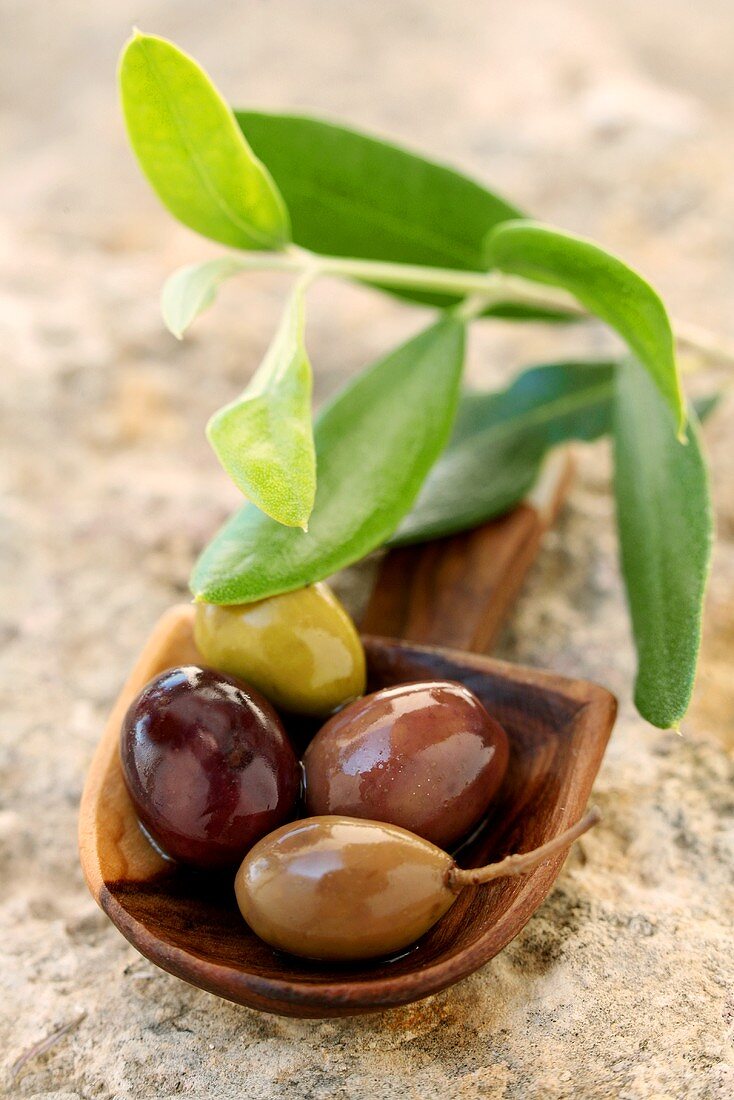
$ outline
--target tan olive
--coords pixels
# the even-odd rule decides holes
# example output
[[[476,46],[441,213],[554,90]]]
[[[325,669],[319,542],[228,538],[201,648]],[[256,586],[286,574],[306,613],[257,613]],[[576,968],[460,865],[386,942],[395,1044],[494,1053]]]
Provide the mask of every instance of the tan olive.
[[[461,870],[442,849],[400,827],[375,821],[337,816],[312,817],[283,826],[258,842],[245,857],[234,882],[239,909],[251,929],[272,947],[308,958],[336,961],[365,959],[395,954],[416,941],[448,911],[465,885],[479,885],[499,877],[523,873],[559,850],[565,848],[599,819],[598,811],[592,811],[577,824],[533,852],[510,856],[485,868]]]
[[[414,942],[448,910],[458,896],[447,886],[447,876],[453,860],[442,850],[402,828],[373,821],[335,816],[307,818],[276,830],[253,846],[236,875],[235,892],[242,915],[253,931],[272,946],[295,954],[317,959],[340,960],[360,959],[393,954]]]
[[[358,633],[346,610],[325,584],[320,583],[250,604],[224,606],[202,603],[196,606],[195,641],[205,663],[220,671],[239,677],[255,687],[275,705],[291,712],[324,717],[364,693],[366,678],[365,654]]]

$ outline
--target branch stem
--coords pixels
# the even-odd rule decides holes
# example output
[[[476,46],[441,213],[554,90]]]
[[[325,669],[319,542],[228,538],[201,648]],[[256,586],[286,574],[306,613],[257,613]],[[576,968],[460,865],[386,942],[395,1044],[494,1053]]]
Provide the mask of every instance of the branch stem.
[[[456,307],[456,314],[466,320],[475,319],[489,306],[500,304],[516,304],[551,310],[562,310],[578,318],[589,318],[589,313],[573,296],[562,290],[496,271],[476,272],[409,264],[319,255],[292,244],[283,252],[263,253],[249,253],[236,257],[241,270],[261,270],[286,271],[308,275],[310,281],[321,276],[334,276],[365,283],[373,283],[394,289],[408,289],[430,293],[453,295],[466,299]],[[734,367],[734,341],[727,341],[701,327],[682,322],[673,324],[675,336],[680,349],[698,356],[706,362]]]
[[[451,294],[462,297],[475,295],[486,300],[485,305],[506,301],[538,306],[547,309],[563,309],[577,316],[587,316],[586,312],[570,294],[552,287],[540,286],[522,278],[498,272],[475,272],[408,264],[318,255],[292,245],[285,254],[273,254],[274,259],[280,260],[278,266],[293,269],[293,264],[313,268],[317,275],[330,275],[365,282],[377,283],[395,289],[405,288],[430,293]],[[242,259],[243,266],[248,266],[248,260]]]

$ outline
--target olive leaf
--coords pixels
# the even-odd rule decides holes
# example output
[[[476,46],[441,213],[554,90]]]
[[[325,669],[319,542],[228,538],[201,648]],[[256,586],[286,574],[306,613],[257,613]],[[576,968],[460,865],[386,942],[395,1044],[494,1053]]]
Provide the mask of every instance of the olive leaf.
[[[549,364],[532,368],[519,375],[507,390],[497,393],[467,393],[462,395],[451,441],[429,474],[414,507],[401,524],[389,544],[399,545],[445,536],[477,525],[509,510],[525,498],[538,479],[545,456],[552,447],[571,440],[592,440],[609,432],[614,388],[614,363],[575,363]]]
[[[446,317],[365,370],[326,407],[317,420],[315,431],[318,478],[316,501],[307,533],[279,525],[252,505],[246,505],[227,523],[203,553],[193,572],[191,587],[197,599],[223,604],[250,602],[316,581],[354,562],[385,542],[414,501],[426,475],[448,440],[457,405],[464,353],[465,327],[457,318]]]
[[[565,290],[618,332],[636,358],[622,364],[559,363],[528,370],[503,393],[465,395],[451,439],[463,361],[465,322],[452,313],[366,370],[325,409],[311,435],[311,372],[303,341],[303,287],[295,291],[272,346],[244,394],[212,417],[207,432],[220,461],[250,501],[222,529],[198,561],[191,584],[197,598],[225,604],[253,601],[321,579],[382,545],[441,536],[484,521],[516,504],[532,489],[548,450],[569,439],[591,440],[612,431],[615,445],[615,487],[622,563],[639,657],[636,700],[640,712],[660,727],[678,723],[690,699],[700,638],[701,612],[712,538],[711,506],[695,416],[687,425],[670,321],[655,290],[623,262],[590,242],[523,219],[515,207],[466,177],[387,142],[317,119],[230,109],[196,62],[164,39],[136,34],[122,53],[120,79],[125,121],[140,164],[164,204],[186,225],[227,246],[272,254],[248,257],[250,267],[270,265],[354,277],[410,301],[453,308],[465,291],[507,287],[507,299],[486,307],[486,313],[520,319],[572,320],[573,311],[536,305],[521,283],[476,275],[489,269]],[[180,270],[165,285],[162,304],[167,325],[177,337],[213,301],[222,282],[243,268],[245,259],[228,256]]]
[[[235,257],[225,256],[201,263],[188,265],[177,270],[169,277],[164,285],[161,298],[161,310],[165,325],[173,335],[180,339],[193,320],[211,305],[221,284],[229,278],[243,269]]]
[[[578,360],[532,366],[519,373],[505,390],[492,392],[466,391],[462,393],[449,448],[462,444],[496,426],[505,430],[518,428],[531,430],[543,438],[549,446],[575,439],[593,440],[609,431],[611,426],[611,407],[616,361]]]
[[[130,140],[143,171],[161,200],[181,222],[205,236],[229,246],[245,249],[278,249],[290,239],[289,217],[284,202],[266,167],[256,158],[236,122],[231,110],[199,65],[166,39],[136,32],[123,50],[119,72],[123,109]]]
[[[677,725],[685,713],[691,697],[700,642],[703,599],[708,576],[713,534],[713,525],[708,478],[695,418],[689,419],[685,446],[678,442],[672,429],[673,418],[644,370],[631,361],[618,369],[614,410],[615,489],[622,569],[626,586],[638,656],[635,703],[642,716],[660,729]]]
[[[685,406],[675,359],[674,339],[668,315],[658,295],[644,279],[620,260],[591,242],[536,223],[518,221],[495,227],[486,240],[486,260],[491,267],[545,284],[563,288],[573,294],[586,308],[615,329],[651,375],[675,417],[674,428],[680,435],[685,427]]]
[[[467,176],[382,139],[312,117],[239,110],[234,114],[256,153],[268,167],[290,210],[294,242],[320,254],[470,270],[485,269],[484,241],[489,230],[500,223],[523,216],[517,208]],[[513,319],[573,320],[565,311],[499,303],[489,308],[488,313]],[[446,307],[459,301],[455,296],[401,288],[383,287],[390,293],[409,300]]]
[[[222,466],[245,496],[255,505],[279,524],[306,529],[313,506],[316,489],[316,471],[311,419],[312,374],[304,343],[304,302],[302,289],[297,287],[290,299],[275,337],[261,365],[240,397],[214,414],[207,425],[207,436]]]
[[[703,425],[720,405],[723,397],[723,391],[716,391],[716,392],[698,397],[693,399],[692,404],[699,422]]]
[[[492,393],[467,391],[462,394],[450,442],[429,473],[417,501],[387,545],[393,546],[429,540],[471,528],[502,514],[523,501],[537,483],[547,453],[556,446],[572,441],[590,442],[611,433],[617,362],[577,361],[531,367],[517,376],[506,390]],[[702,423],[716,408],[721,396],[713,393],[692,402]]]

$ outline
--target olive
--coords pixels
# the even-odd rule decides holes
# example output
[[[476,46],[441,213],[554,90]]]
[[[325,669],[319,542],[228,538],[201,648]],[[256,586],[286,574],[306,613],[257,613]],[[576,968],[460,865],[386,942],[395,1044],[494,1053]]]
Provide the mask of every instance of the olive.
[[[140,821],[155,844],[171,858],[201,867],[235,866],[254,842],[293,816],[300,789],[299,765],[274,708],[256,691],[233,678],[193,665],[171,669],[154,678],[130,705],[121,729],[121,757],[124,780]]]
[[[283,826],[257,843],[244,859],[234,882],[240,912],[252,930],[272,947],[308,958],[338,961],[365,959],[394,954],[415,942],[446,913],[466,885],[479,885],[505,875],[521,874],[569,845],[600,818],[593,810],[577,824],[533,852],[511,856],[487,867],[462,871],[442,849],[400,827],[375,821],[336,816],[311,817]]]
[[[195,641],[205,663],[241,678],[252,684],[277,706],[291,712],[324,717],[364,692],[366,675],[364,651],[358,633],[345,609],[325,584],[319,583],[295,591],[271,597],[253,604],[224,606],[200,603],[196,607]]]
[[[373,819],[399,825],[443,847],[451,847],[481,821],[504,776],[508,759],[508,739],[502,727],[492,719],[476,696],[460,684],[445,680],[405,684],[373,693],[344,708],[321,728],[306,750],[304,761],[307,812],[314,815],[336,814]]]
[[[336,816],[308,818],[279,829],[258,843],[245,859],[236,876],[235,892],[242,915],[255,933],[273,946],[305,957],[338,960],[373,957],[394,953],[419,938],[451,905],[456,898],[445,882],[452,859],[432,844],[394,825]]]

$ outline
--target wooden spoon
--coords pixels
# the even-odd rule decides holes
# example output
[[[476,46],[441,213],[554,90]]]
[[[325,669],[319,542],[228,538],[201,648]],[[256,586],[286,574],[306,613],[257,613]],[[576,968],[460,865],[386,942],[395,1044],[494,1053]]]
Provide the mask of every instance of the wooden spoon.
[[[123,935],[146,957],[183,980],[237,1003],[282,1015],[317,1018],[365,1013],[411,1002],[436,992],[470,974],[500,951],[518,933],[549,891],[566,856],[562,852],[524,876],[464,890],[452,909],[416,946],[398,959],[347,966],[305,961],[275,952],[248,930],[236,908],[231,875],[220,879],[174,867],[154,851],[141,832],[122,780],[118,751],[120,725],[129,703],[151,677],[175,664],[201,662],[192,637],[193,608],[181,606],[170,609],[157,624],[112,712],[90,768],[81,804],[79,831],[81,862],[90,891]],[[575,822],[583,812],[614,721],[617,702],[600,686],[449,649],[415,643],[446,641],[470,649],[482,649],[493,637],[564,494],[569,470],[565,462],[550,472],[541,495],[499,520],[467,534],[387,554],[364,621],[370,631],[402,635],[407,641],[365,635],[371,689],[434,677],[461,681],[474,691],[508,732],[512,751],[507,778],[484,826],[457,854],[461,866],[479,866],[508,854],[536,848]]]

